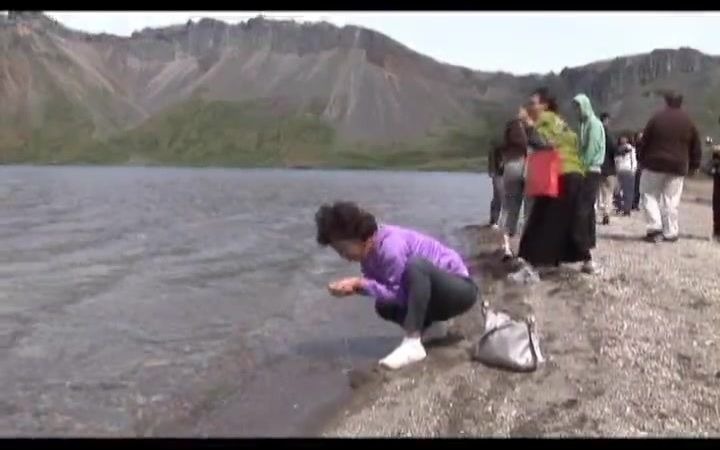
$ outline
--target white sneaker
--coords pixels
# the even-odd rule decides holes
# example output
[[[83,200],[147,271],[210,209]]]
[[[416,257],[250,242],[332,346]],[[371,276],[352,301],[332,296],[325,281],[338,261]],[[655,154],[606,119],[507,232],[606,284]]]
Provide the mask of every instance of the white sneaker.
[[[389,369],[396,370],[416,362],[421,361],[426,358],[427,354],[423,346],[420,338],[404,338],[400,345],[391,353],[380,361],[379,364]]]
[[[514,255],[511,250],[507,249],[503,249],[503,252],[502,261],[511,261],[514,257]]]
[[[514,257],[513,253],[511,249],[510,240],[509,236],[506,233],[503,237],[502,252],[503,250],[503,261],[510,260]]]
[[[589,261],[584,262],[581,268],[581,272],[590,275],[596,274],[597,270],[597,266],[595,265],[594,261],[591,260]]]
[[[448,323],[445,321],[438,321],[432,323],[429,327],[425,329],[422,335],[421,342],[423,344],[427,344],[447,338],[448,334]]]

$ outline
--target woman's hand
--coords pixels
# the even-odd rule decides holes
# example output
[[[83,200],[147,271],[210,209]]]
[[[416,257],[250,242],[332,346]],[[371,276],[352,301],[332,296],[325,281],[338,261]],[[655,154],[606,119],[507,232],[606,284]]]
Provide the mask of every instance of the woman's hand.
[[[518,112],[517,117],[518,119],[524,122],[526,119],[527,121],[528,114],[526,109],[524,108],[520,108]]]
[[[361,289],[362,285],[362,279],[357,277],[352,277],[343,279],[333,282],[328,285],[328,290],[330,294],[337,297],[341,297],[353,295],[359,293]]]

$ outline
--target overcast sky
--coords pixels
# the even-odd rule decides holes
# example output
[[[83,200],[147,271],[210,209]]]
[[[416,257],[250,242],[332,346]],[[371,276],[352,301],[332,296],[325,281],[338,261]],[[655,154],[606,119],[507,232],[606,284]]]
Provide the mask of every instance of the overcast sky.
[[[105,12],[47,12],[51,16],[70,27],[91,32],[105,32],[126,36],[139,29],[182,23],[204,17],[211,17],[234,23],[262,14],[269,18],[292,18],[298,21],[312,21],[323,20],[339,25],[353,24],[378,30],[411,48],[441,61],[481,70],[502,70],[514,73],[548,72],[623,55],[647,52],[656,48],[676,48],[687,46],[712,54],[720,55],[720,12],[637,13],[623,12],[614,13],[546,12],[533,13],[457,12],[276,12]]]

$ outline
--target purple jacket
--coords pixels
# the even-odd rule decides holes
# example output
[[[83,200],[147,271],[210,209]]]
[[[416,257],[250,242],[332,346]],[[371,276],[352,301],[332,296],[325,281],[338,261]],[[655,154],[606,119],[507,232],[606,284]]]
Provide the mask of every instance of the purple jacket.
[[[381,225],[373,238],[375,243],[373,250],[361,263],[361,269],[364,277],[362,286],[364,294],[373,297],[379,302],[394,302],[405,305],[407,301],[407,287],[403,276],[408,259],[415,256],[425,259],[435,266],[452,274],[465,277],[469,277],[469,271],[458,253],[430,237],[412,230],[390,225]]]

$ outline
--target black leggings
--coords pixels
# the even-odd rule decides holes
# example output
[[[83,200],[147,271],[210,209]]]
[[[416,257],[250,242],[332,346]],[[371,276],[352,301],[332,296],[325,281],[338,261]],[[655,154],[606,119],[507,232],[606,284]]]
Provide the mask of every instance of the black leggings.
[[[588,172],[585,177],[581,190],[581,196],[578,213],[582,216],[581,222],[583,222],[587,233],[583,250],[587,252],[586,260],[590,260],[590,255],[589,250],[596,247],[596,224],[595,205],[602,180],[602,174],[594,172]]]
[[[408,284],[408,298],[407,307],[389,302],[376,302],[376,310],[379,316],[384,319],[401,325],[408,334],[422,331],[436,321],[444,321],[468,311],[476,302],[478,295],[478,288],[473,281],[469,278],[451,274],[436,267],[425,259],[414,257],[408,261],[403,278]]]
[[[720,174],[715,174],[713,181],[713,195],[712,199],[713,209],[713,232],[715,237],[720,237]]]
[[[635,194],[633,203],[632,207],[637,210],[639,207],[641,197],[640,188],[640,182],[642,170],[638,168],[636,172],[635,183]]]

